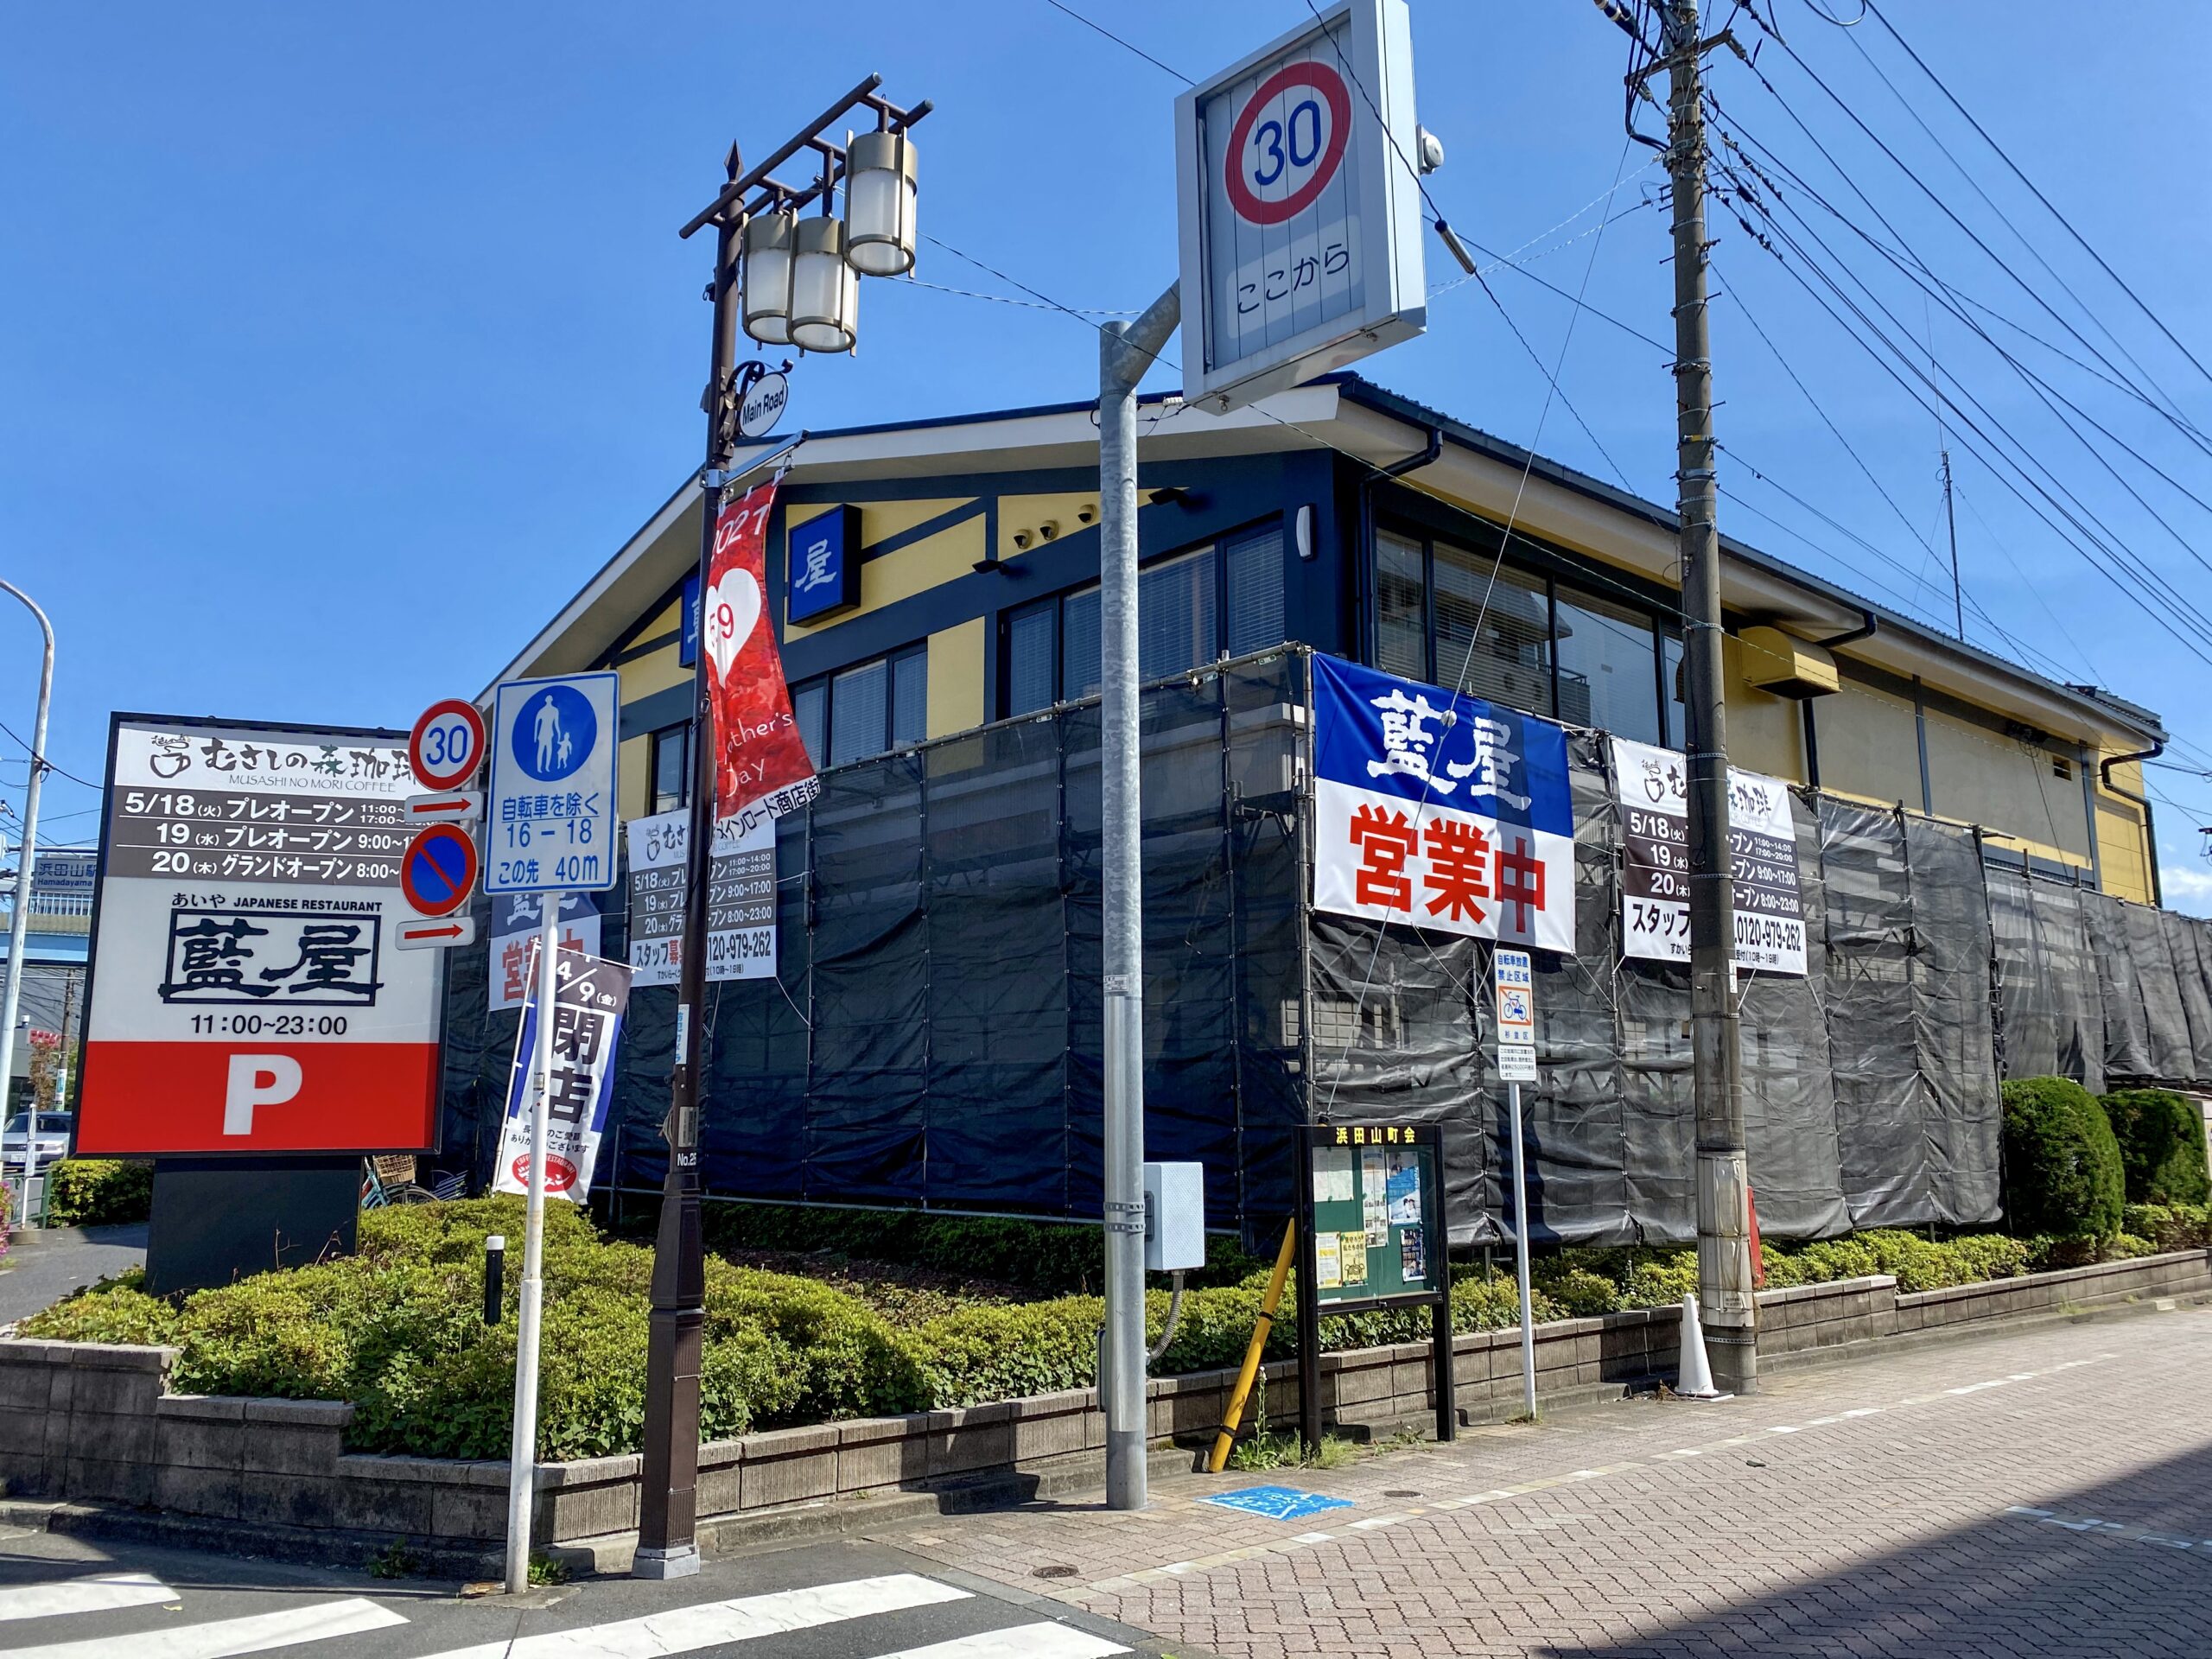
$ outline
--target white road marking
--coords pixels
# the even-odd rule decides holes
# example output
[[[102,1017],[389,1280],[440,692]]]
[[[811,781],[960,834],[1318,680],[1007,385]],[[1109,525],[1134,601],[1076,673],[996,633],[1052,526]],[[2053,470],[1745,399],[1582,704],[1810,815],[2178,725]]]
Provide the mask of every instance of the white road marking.
[[[966,1599],[969,1592],[920,1575],[900,1573],[752,1596],[673,1609],[640,1618],[486,1643],[433,1656],[429,1659],[652,1659],[887,1612]]]
[[[0,1588],[0,1621],[57,1616],[176,1601],[176,1592],[147,1573],[104,1573],[51,1582]]]
[[[1054,1623],[1046,1622],[1003,1629],[883,1656],[881,1659],[1099,1659],[1131,1651],[1128,1648],[1096,1636]]]
[[[274,1612],[11,1650],[9,1659],[220,1659],[339,1637],[409,1623],[404,1616],[365,1599],[350,1598],[288,1608]]]

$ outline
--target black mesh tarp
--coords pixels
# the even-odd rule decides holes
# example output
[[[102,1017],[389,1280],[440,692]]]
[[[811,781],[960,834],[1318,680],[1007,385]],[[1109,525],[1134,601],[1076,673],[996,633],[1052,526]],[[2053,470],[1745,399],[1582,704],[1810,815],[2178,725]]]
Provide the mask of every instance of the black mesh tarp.
[[[709,1196],[1026,1214],[1096,1222],[1100,1211],[1100,854],[1097,708],[1084,702],[828,772],[819,800],[778,826],[778,976],[709,988],[702,1169]],[[1854,1225],[1975,1224],[1998,1214],[1998,1076],[2212,1081],[2212,928],[1984,860],[1974,831],[1808,791],[1795,802],[1809,976],[1749,977],[1740,990],[1746,1136],[1761,1225],[1776,1237],[1821,1236]],[[1472,940],[1313,912],[1306,846],[1307,659],[1292,650],[1217,667],[1143,693],[1147,1153],[1205,1163],[1210,1220],[1270,1249],[1291,1198],[1295,1127],[1313,1118],[1445,1123],[1455,1243],[1503,1240],[1511,1224],[1503,1092],[1491,1062],[1489,946]],[[1683,1240],[1694,1235],[1694,1115],[1687,971],[1619,957],[1621,833],[1604,740],[1572,734],[1577,950],[1536,957],[1541,1081],[1523,1091],[1532,1231],[1538,1239],[1594,1243]],[[486,954],[471,950],[448,960],[443,1168],[488,1175],[515,1038],[516,1015],[486,1013]],[[634,994],[597,1189],[658,1186],[674,1040],[674,987]],[[620,889],[602,902],[604,953],[627,954]]]
[[[1981,859],[1973,831],[1913,815],[1902,815],[1913,912],[1913,1031],[1927,1153],[1927,1211],[1911,1218],[1960,1225],[1990,1222],[2001,1213],[1999,1135],[2001,1121],[1990,985],[1991,929],[1981,884]]]
[[[2108,1077],[2145,1077],[2155,1075],[2142,992],[2130,947],[2123,902],[2111,895],[2088,891],[2082,894],[2083,913],[2098,969],[2105,1033],[2104,1065]]]
[[[2190,1035],[2171,952],[2159,911],[2142,905],[2124,904],[2121,907],[2126,938],[2145,1006],[2152,1077],[2183,1079],[2193,1073],[2194,1059]]]

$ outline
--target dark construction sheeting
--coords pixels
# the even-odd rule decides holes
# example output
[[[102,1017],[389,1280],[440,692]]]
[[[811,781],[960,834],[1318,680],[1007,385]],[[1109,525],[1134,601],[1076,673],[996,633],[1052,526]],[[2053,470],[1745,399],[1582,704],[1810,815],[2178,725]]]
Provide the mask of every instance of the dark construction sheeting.
[[[1084,702],[828,772],[817,803],[779,825],[779,976],[709,988],[703,1171],[709,1196],[1098,1219],[1101,1012],[1097,709]],[[1999,1076],[2212,1082],[2212,927],[1984,861],[1975,831],[1802,791],[1794,798],[1810,974],[1747,979],[1741,1000],[1747,1141],[1759,1222],[1775,1237],[1825,1236],[1856,1225],[1975,1224],[1999,1214]],[[1294,1129],[1310,1120],[1445,1124],[1455,1244],[1510,1236],[1504,1091],[1494,1073],[1488,944],[1311,912],[1304,784],[1307,658],[1289,650],[1149,688],[1143,693],[1147,1153],[1206,1164],[1209,1219],[1272,1251],[1293,1190]],[[1694,1236],[1694,1132],[1687,970],[1619,958],[1620,829],[1604,741],[1570,735],[1577,897],[1574,956],[1536,955],[1541,1082],[1523,1090],[1533,1236],[1550,1242],[1680,1242]],[[518,1017],[486,1014],[486,950],[448,958],[443,1169],[489,1173]],[[674,1041],[674,988],[634,993],[595,1189],[657,1189]],[[602,897],[604,951],[627,955],[621,890]]]

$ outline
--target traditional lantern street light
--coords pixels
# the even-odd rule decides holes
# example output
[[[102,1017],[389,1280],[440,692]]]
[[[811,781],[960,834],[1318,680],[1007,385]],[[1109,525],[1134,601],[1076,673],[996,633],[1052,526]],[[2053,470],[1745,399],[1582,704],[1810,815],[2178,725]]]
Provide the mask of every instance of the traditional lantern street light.
[[[790,339],[804,351],[827,353],[849,352],[855,344],[858,280],[854,265],[848,259],[845,223],[828,214],[831,194],[826,182],[823,189],[823,215],[800,220],[791,247],[790,289]]]
[[[855,270],[867,276],[893,276],[907,273],[915,264],[917,194],[915,154],[910,135],[904,128],[893,131],[887,125],[849,139],[847,149],[846,215],[847,257]]]
[[[743,330],[756,341],[778,345],[791,343],[790,327],[792,250],[798,226],[798,215],[787,207],[773,207],[747,220],[741,238],[743,265],[741,313]]]

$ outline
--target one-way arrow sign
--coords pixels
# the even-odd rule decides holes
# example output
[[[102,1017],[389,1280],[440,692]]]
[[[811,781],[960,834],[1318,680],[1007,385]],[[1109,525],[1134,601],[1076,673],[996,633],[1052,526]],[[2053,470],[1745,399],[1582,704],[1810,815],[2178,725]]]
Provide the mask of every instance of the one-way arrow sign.
[[[477,937],[474,917],[461,914],[433,918],[410,918],[398,923],[395,930],[395,944],[400,949],[438,949],[472,944]]]

